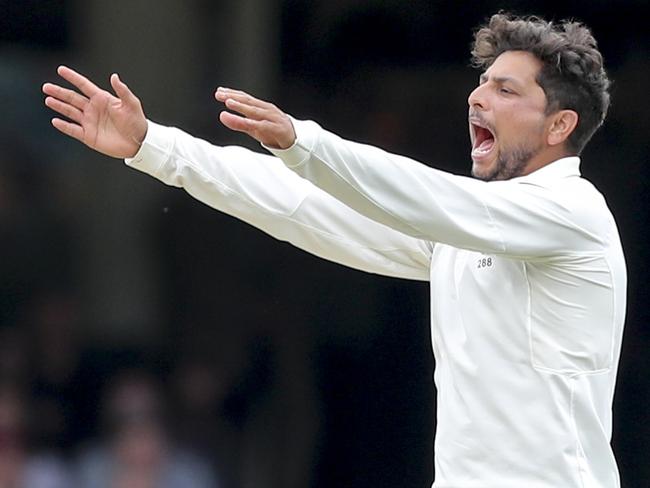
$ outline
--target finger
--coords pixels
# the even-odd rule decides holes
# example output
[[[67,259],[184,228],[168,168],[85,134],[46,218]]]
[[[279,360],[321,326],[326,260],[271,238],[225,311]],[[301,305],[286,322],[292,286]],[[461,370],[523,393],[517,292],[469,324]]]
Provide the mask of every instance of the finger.
[[[245,92],[224,87],[218,87],[215,93],[215,97],[220,101],[224,101],[229,98],[236,96],[240,98],[247,96],[251,97]]]
[[[54,127],[61,132],[73,138],[83,142],[83,137],[84,133],[83,129],[80,125],[68,122],[64,120],[57,118],[53,118],[51,122]]]
[[[59,66],[57,73],[63,78],[79,89],[83,93],[89,97],[102,90],[84,76],[65,66]]]
[[[219,117],[221,122],[229,129],[237,131],[246,133],[252,136],[252,132],[259,126],[260,122],[255,120],[239,116],[226,111],[222,111]]]
[[[215,92],[215,94],[214,94],[217,101],[223,102],[227,99],[227,95],[225,91],[220,86]]]
[[[115,73],[111,75],[110,80],[111,85],[120,99],[128,103],[132,104],[137,102],[139,100],[137,98],[124,82],[121,81],[118,74]]]
[[[83,114],[80,110],[73,106],[69,104],[52,97],[47,97],[45,100],[45,105],[75,122],[80,124],[83,116]]]
[[[217,91],[216,96],[219,101],[225,101],[228,99],[234,99],[240,102],[259,107],[264,108],[272,108],[273,106],[271,103],[261,100],[252,96],[245,92],[238,90],[228,89],[230,88],[219,87]]]
[[[67,89],[51,83],[45,83],[42,88],[43,93],[70,104],[83,111],[83,109],[88,101],[88,98],[72,90]]]
[[[270,119],[271,114],[268,109],[243,103],[234,99],[230,98],[225,101],[226,107],[243,115],[249,118],[256,120],[266,120]]]

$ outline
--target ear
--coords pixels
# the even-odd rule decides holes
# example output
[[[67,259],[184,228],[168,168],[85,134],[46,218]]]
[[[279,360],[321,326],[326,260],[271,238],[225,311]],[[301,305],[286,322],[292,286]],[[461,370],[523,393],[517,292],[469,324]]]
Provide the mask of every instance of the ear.
[[[578,122],[578,115],[575,111],[566,109],[568,110],[560,110],[553,115],[551,125],[548,132],[547,141],[550,146],[561,144],[566,141],[566,140],[574,130]]]

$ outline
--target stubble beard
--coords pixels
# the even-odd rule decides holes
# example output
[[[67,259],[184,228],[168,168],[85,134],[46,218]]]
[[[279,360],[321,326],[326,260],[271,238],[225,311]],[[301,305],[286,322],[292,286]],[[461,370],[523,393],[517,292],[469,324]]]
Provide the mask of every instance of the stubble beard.
[[[542,150],[541,145],[533,148],[527,147],[519,147],[506,151],[499,151],[498,156],[493,168],[486,174],[479,174],[473,166],[471,173],[473,177],[485,181],[495,181],[508,180],[523,175],[526,168],[531,159],[537,155]]]

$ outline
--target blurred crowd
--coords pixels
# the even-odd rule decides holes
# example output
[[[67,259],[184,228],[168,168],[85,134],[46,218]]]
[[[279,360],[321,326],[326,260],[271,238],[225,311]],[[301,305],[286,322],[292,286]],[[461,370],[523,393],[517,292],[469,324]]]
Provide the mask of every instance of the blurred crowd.
[[[0,332],[0,486],[4,488],[110,487],[117,488],[194,488],[237,485],[236,433],[242,428],[236,415],[227,413],[225,403],[228,386],[211,358],[199,355],[185,354],[172,364],[155,364],[156,360],[134,352],[84,350],[81,346],[74,298],[62,292],[36,293],[29,318],[19,325],[5,326]]]
[[[309,486],[314,428],[306,428],[314,399],[299,392],[300,380],[289,374],[290,385],[277,389],[277,367],[304,372],[294,343],[282,346],[254,327],[228,327],[207,320],[205,327],[180,327],[176,336],[168,331],[162,341],[117,344],[91,337],[78,284],[75,229],[63,202],[57,201],[56,186],[46,168],[38,168],[14,142],[7,142],[0,157],[0,344],[0,488],[232,488],[260,486]]]
[[[91,348],[81,341],[76,298],[66,291],[35,292],[30,301],[28,317],[0,329],[0,488],[194,488],[264,486],[280,486],[282,464],[290,443],[281,430],[285,414],[291,420],[292,411],[282,411],[271,393],[271,351],[260,345],[239,371],[224,365],[223,360],[210,353],[209,343],[184,345],[181,349],[164,353],[125,348]],[[300,420],[293,417],[294,426],[300,428]],[[295,453],[299,459],[307,452]]]
[[[83,349],[79,336],[79,316],[74,296],[62,290],[25,290],[29,297],[17,298],[18,290],[14,290],[15,303],[25,305],[22,310],[13,312],[17,320],[12,324],[6,322],[0,332],[0,484],[3,488],[108,487],[206,487],[217,486],[212,458],[199,451],[199,439],[189,434],[187,449],[176,443],[170,429],[168,395],[173,394],[180,410],[211,408],[217,388],[209,383],[215,377],[205,372],[208,367],[194,357],[174,367],[177,382],[170,388],[164,388],[157,377],[144,364],[114,371],[112,363]],[[177,424],[179,431],[189,426]],[[203,382],[198,388],[191,383]],[[200,412],[192,419],[199,420]]]

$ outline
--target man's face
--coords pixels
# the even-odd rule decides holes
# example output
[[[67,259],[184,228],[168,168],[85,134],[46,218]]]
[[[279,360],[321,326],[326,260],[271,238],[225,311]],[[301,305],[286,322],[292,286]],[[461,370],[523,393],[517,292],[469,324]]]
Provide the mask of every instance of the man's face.
[[[500,55],[481,77],[479,86],[469,95],[469,128],[472,147],[472,176],[486,181],[497,180],[504,180],[527,174],[529,168],[534,167],[532,163],[547,147],[546,139],[547,133],[545,109],[546,105],[545,93],[535,80],[542,64],[533,54],[522,51],[506,51]]]

